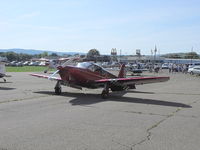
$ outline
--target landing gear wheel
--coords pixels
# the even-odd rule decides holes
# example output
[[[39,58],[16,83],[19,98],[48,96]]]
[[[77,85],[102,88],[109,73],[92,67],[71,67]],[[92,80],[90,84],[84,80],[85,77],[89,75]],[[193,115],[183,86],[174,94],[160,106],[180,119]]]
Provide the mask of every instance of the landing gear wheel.
[[[56,95],[60,95],[62,91],[61,88],[62,87],[55,87],[55,93]]]
[[[6,79],[3,78],[4,82],[6,82]]]
[[[103,90],[101,94],[101,96],[104,100],[105,99],[108,97],[109,93],[108,91],[104,90]]]
[[[57,81],[56,85],[54,89],[55,89],[55,93],[56,95],[60,95],[62,91],[61,89],[61,85],[60,81]]]

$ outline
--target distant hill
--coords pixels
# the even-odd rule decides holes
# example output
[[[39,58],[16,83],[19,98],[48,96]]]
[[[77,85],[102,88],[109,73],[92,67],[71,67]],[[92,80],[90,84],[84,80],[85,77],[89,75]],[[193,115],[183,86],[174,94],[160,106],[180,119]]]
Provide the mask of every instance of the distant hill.
[[[26,49],[14,48],[12,49],[0,49],[0,52],[10,52],[21,53],[34,55],[35,54],[40,54],[44,52],[48,52],[48,54],[56,53],[58,55],[62,55],[66,54],[69,55],[80,54],[81,55],[86,53],[78,52],[61,52],[46,50],[40,50],[30,49]]]

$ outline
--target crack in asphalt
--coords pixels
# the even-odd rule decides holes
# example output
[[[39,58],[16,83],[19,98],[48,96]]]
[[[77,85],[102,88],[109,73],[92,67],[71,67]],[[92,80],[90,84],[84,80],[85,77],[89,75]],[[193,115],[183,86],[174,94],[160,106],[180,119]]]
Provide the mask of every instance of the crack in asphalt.
[[[167,94],[180,95],[194,95],[195,96],[196,95],[200,95],[199,93],[177,93],[163,92],[159,92],[156,94]]]
[[[153,115],[158,116],[163,116],[167,117],[168,115],[161,114],[151,113],[146,113],[134,111],[124,111],[122,112],[131,113],[138,114],[147,115],[151,115],[155,116]]]
[[[128,113],[132,113],[141,115],[145,115],[158,116],[162,116],[167,117],[170,115],[161,114],[151,113],[147,113],[132,111],[122,111]],[[182,115],[177,115],[178,117],[189,118],[200,118],[198,116],[190,115],[192,116]]]
[[[147,136],[143,139],[137,143],[131,146],[126,145],[116,141],[112,140],[112,142],[114,142],[122,146],[129,148],[131,150],[133,150],[135,146],[139,145],[147,141],[148,140],[150,140],[151,134],[152,136],[151,130],[157,127],[162,123],[168,119],[168,118],[172,117],[178,112],[182,109],[181,108],[177,108],[176,111],[175,111],[168,115],[164,115],[149,113],[136,112],[132,111],[126,111],[124,112],[133,113],[139,114],[150,115],[155,115],[164,116],[166,117],[155,124],[151,126],[151,127],[146,130],[147,134]]]
[[[128,148],[128,149],[132,150],[132,147],[121,143],[112,139],[112,142],[124,147]]]
[[[172,117],[183,108],[177,108],[176,111],[175,111],[168,115],[166,117],[155,124],[151,126],[151,127],[146,130],[147,134],[147,136],[143,139],[137,143],[133,145],[132,145],[131,149],[132,148],[131,150],[136,146],[142,144],[148,140],[150,140],[151,134],[152,136],[151,130],[156,128],[157,127],[162,123],[168,119],[168,118]]]
[[[168,115],[166,117],[155,124],[151,126],[151,127],[146,130],[147,134],[147,136],[143,139],[138,142],[139,143],[134,144],[131,146],[131,150],[133,150],[134,147],[138,145],[142,144],[148,140],[152,140],[150,138],[152,134],[151,130],[156,128],[157,127],[162,123],[168,119],[172,117],[177,113],[183,109],[184,108],[180,108],[180,107],[175,110],[175,111]],[[192,105],[200,101],[200,100],[195,100],[197,101],[194,101],[188,104],[188,105]],[[190,116],[194,118],[196,116]]]
[[[13,102],[15,102],[27,100],[31,100],[37,98],[50,97],[48,96],[37,96],[39,97],[34,96],[33,97],[25,98],[13,99],[11,100],[1,101],[0,104],[8,103]]]

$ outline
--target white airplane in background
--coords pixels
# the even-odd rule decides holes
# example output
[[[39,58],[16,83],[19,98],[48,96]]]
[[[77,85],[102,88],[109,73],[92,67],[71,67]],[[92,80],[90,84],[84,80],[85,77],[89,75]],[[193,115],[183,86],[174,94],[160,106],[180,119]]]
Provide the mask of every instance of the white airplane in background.
[[[6,75],[6,71],[5,66],[7,59],[3,57],[0,57],[0,79],[1,77],[4,81],[5,83],[6,81],[7,80],[3,77],[12,77],[10,75]]]

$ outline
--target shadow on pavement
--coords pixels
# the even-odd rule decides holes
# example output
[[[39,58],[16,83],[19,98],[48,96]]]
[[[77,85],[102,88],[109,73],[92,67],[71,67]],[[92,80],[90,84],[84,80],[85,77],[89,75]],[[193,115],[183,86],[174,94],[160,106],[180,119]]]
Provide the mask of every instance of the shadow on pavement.
[[[0,87],[0,90],[13,90],[17,88],[15,88],[4,87]]]
[[[0,84],[4,83],[4,84],[8,83],[12,83],[14,82],[9,82],[5,81],[7,82],[2,81],[1,83],[0,81]]]
[[[153,92],[149,92],[137,91],[127,91],[127,93],[136,93],[149,94],[156,94]]]
[[[80,93],[64,92],[59,96],[68,97],[74,97],[74,99],[70,100],[69,103],[71,103],[73,105],[89,105],[102,102],[111,101],[117,102],[132,103],[148,104],[153,105],[168,106],[172,107],[176,107],[191,108],[191,107],[192,106],[181,103],[166,101],[150,99],[145,99],[133,97],[126,97],[116,96],[111,94],[109,98],[103,100],[99,94],[95,94],[87,93],[88,94]],[[33,92],[36,93],[41,94],[45,94],[55,96],[55,94],[54,92],[46,91],[39,91],[37,92]]]

